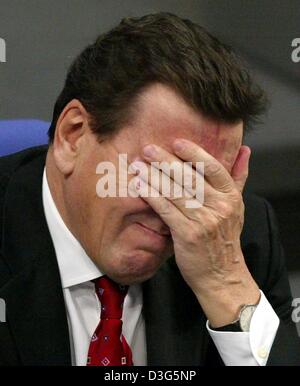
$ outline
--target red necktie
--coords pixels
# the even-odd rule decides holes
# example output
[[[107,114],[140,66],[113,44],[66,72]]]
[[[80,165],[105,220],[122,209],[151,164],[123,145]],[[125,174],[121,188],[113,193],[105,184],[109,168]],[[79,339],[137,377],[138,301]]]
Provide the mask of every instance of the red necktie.
[[[124,300],[129,286],[121,286],[114,282],[106,276],[103,276],[96,280],[95,281],[95,289],[101,304],[101,319],[95,331],[90,343],[88,355],[87,366],[133,366],[132,353],[130,348],[122,334],[122,321],[121,319]]]

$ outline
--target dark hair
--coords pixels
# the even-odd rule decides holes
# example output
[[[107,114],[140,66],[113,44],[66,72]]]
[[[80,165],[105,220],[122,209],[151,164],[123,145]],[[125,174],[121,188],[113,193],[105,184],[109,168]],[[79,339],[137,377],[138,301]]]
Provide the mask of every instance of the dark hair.
[[[53,141],[56,124],[60,114],[69,101],[76,97],[82,103],[91,116],[91,129],[98,134],[105,134],[114,132],[130,119],[131,107],[136,96],[146,87],[156,81],[170,86],[182,96],[188,104],[208,117],[230,123],[242,120],[248,128],[266,108],[266,98],[264,92],[253,82],[248,72],[229,48],[208,33],[205,29],[194,23],[169,13],[158,13],[136,18],[124,18],[120,24],[110,31],[101,35],[77,57],[69,69],[64,87],[55,104],[52,121],[49,131],[49,140]]]

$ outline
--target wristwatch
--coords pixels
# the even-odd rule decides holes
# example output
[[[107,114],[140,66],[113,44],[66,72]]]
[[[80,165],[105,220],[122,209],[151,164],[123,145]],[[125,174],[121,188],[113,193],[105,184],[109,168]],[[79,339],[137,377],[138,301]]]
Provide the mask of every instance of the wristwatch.
[[[244,305],[242,306],[239,314],[239,318],[233,322],[227,325],[217,328],[210,328],[213,330],[218,331],[239,332],[249,332],[250,330],[250,325],[252,317],[257,307],[257,305],[249,304],[248,305]]]

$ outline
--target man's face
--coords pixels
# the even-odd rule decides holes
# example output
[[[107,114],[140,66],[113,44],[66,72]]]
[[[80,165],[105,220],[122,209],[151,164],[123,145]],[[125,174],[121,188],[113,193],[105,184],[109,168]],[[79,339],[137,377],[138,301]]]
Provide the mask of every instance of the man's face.
[[[172,152],[172,142],[177,138],[185,138],[198,144],[220,161],[230,172],[238,153],[242,138],[243,124],[225,125],[207,119],[187,105],[172,89],[156,83],[141,94],[134,118],[130,124],[122,129],[114,136],[99,143],[94,134],[89,133],[85,139],[85,144],[72,174],[64,183],[64,203],[72,231],[81,243],[87,253],[102,271],[119,283],[130,284],[143,281],[153,276],[163,262],[173,254],[172,240],[168,228],[160,218],[142,198],[126,197],[112,197],[100,198],[96,192],[96,186],[101,176],[96,174],[96,168],[99,162],[108,161],[114,164],[118,171],[119,154],[127,154],[129,164],[136,159],[143,160],[142,151],[144,146],[151,143],[156,144]]]

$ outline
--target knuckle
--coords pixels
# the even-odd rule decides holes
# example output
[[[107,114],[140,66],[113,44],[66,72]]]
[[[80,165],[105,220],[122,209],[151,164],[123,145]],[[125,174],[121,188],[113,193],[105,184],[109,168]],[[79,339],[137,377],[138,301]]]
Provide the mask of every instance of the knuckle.
[[[196,146],[192,146],[192,144],[189,148],[189,152],[191,157],[193,160],[197,160],[199,155],[198,152],[198,148]]]
[[[171,209],[171,205],[167,199],[162,199],[164,200],[161,200],[159,212],[161,216],[167,217],[170,213]]]
[[[197,245],[199,239],[199,235],[197,231],[191,227],[185,236],[185,240],[189,245],[193,245],[191,246]]]
[[[219,174],[221,169],[220,170],[220,166],[216,163],[214,162],[210,162],[205,165],[205,170],[207,175],[212,176]]]
[[[243,201],[242,198],[241,192],[237,189],[236,188],[232,189],[232,190],[230,194],[231,198],[234,202],[238,202]]]
[[[220,220],[214,217],[207,221],[207,222],[205,226],[205,230],[206,236],[210,239],[216,239],[218,234],[218,230],[220,225]]]
[[[222,218],[227,219],[231,218],[235,213],[236,211],[234,207],[228,202],[224,202],[224,201],[219,203],[219,211]]]

